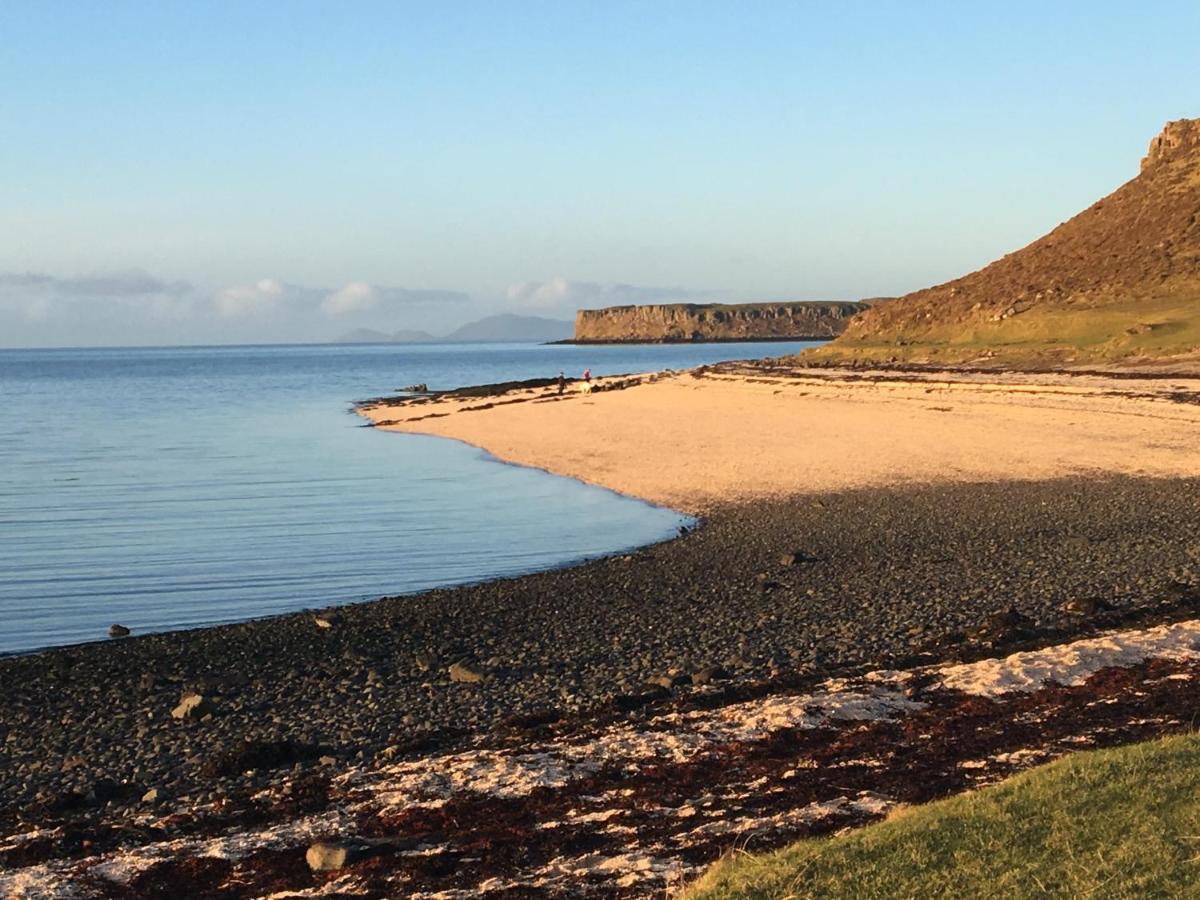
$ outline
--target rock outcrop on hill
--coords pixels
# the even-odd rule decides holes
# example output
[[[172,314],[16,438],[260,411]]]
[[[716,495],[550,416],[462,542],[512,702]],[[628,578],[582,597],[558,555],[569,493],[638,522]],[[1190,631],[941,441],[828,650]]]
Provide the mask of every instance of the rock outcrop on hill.
[[[969,275],[875,306],[854,320],[837,342],[806,355],[811,360],[939,363],[988,362],[1009,365],[1070,365],[1200,359],[1200,120],[1171,121],[1151,143],[1138,176],[1037,241]]]
[[[578,311],[575,326],[575,341],[581,343],[734,341],[831,338],[843,332],[851,318],[864,308],[864,304],[852,302],[782,302],[732,305],[720,304],[674,304],[627,306]]]

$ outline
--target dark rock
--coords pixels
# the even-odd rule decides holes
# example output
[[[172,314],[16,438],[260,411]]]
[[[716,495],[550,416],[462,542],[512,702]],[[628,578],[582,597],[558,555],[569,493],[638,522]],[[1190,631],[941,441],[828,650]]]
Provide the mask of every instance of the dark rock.
[[[532,729],[555,723],[562,719],[561,711],[554,709],[544,709],[525,714],[511,715],[503,720],[503,724],[511,728],[522,730]]]
[[[117,638],[130,635],[131,631],[128,627],[115,623],[110,626],[108,633],[110,638]]]
[[[261,740],[248,740],[231,750],[216,753],[208,758],[201,767],[201,774],[211,777],[239,775],[249,770],[269,770],[318,758],[326,749],[316,744],[306,744],[290,740],[265,741]]]
[[[691,683],[698,686],[702,685],[706,685],[714,681],[728,679],[729,674],[722,666],[711,666],[699,670],[693,673],[690,677]]]
[[[1097,598],[1085,597],[1077,597],[1067,601],[1063,606],[1063,611],[1071,615],[1082,616],[1095,616],[1107,611],[1110,607],[1105,602]]]
[[[1170,603],[1200,603],[1200,586],[1177,581],[1170,583],[1164,592],[1163,599]]]
[[[621,694],[614,696],[612,701],[614,708],[621,712],[628,712],[636,710],[656,701],[664,699],[670,696],[670,692],[667,688],[658,687],[644,692],[631,694]]]

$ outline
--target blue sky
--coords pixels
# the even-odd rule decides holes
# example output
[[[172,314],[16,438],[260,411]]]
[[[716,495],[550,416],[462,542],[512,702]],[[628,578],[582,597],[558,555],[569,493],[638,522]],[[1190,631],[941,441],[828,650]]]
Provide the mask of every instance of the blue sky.
[[[566,317],[579,305],[659,299],[822,299],[897,294],[962,274],[1030,241],[1132,176],[1148,141],[1168,119],[1200,115],[1200,4],[1190,3],[415,3],[6,3],[0,18],[0,345],[323,339],[358,325],[444,329],[499,308]]]

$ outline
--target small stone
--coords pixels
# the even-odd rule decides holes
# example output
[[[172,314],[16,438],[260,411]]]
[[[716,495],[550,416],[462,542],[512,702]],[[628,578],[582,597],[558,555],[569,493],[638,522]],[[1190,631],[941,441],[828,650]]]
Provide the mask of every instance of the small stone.
[[[329,755],[324,755],[318,758],[319,764],[323,766],[334,766],[337,762],[336,757]]]
[[[152,804],[158,802],[160,795],[158,788],[151,788],[145,792],[142,797],[142,802]]]
[[[110,638],[118,638],[127,636],[132,632],[128,627],[115,623],[110,626],[108,634]]]
[[[685,681],[691,681],[685,676],[680,676],[662,675],[649,678],[646,683],[648,686],[661,688],[666,690],[670,690]]]
[[[171,712],[172,717],[179,720],[188,720],[201,719],[211,715],[215,711],[212,703],[202,695],[195,693],[186,693],[181,696],[179,704]]]
[[[694,685],[705,685],[718,680],[724,680],[728,678],[728,672],[720,666],[709,666],[691,674],[691,683]]]
[[[355,848],[347,844],[326,842],[318,842],[310,846],[306,853],[306,861],[312,870],[318,872],[334,871],[344,867],[353,860]]]
[[[785,553],[780,556],[779,561],[780,566],[785,567],[792,567],[798,564],[800,557],[795,553]]]
[[[326,615],[319,615],[314,617],[314,622],[317,627],[321,629],[332,629],[336,623],[336,619],[334,617]]]
[[[472,684],[484,682],[486,676],[481,670],[465,662],[456,662],[449,667],[448,672],[451,682]]]

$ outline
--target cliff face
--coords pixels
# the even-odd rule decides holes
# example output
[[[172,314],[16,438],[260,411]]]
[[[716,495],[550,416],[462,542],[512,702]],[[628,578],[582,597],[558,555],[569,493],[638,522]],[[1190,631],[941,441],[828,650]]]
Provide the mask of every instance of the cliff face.
[[[989,360],[997,364],[1038,365],[1147,361],[1200,355],[1200,120],[1171,121],[1151,142],[1138,176],[1041,238],[974,273],[873,307],[856,319],[838,340],[810,356],[831,361],[974,362]]]
[[[851,317],[863,308],[862,304],[851,302],[786,302],[776,303],[728,305],[720,304],[674,304],[612,307],[603,309],[577,311],[574,339],[578,342],[673,342],[832,338],[842,333]]]

